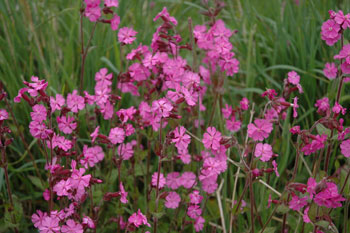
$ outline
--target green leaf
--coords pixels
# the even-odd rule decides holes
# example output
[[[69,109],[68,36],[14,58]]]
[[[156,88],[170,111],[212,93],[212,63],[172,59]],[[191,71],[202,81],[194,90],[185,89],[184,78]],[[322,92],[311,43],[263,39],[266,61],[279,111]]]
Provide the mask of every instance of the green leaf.
[[[327,128],[322,124],[317,124],[316,127],[318,134],[322,135],[325,134],[328,136],[332,135],[331,134],[331,130]]]
[[[280,204],[277,208],[276,212],[281,214],[285,214],[289,212],[290,208],[289,210],[289,207],[283,204],[281,206]]]
[[[45,189],[42,184],[39,178],[34,176],[28,175],[28,177],[32,183],[42,191],[46,190]]]

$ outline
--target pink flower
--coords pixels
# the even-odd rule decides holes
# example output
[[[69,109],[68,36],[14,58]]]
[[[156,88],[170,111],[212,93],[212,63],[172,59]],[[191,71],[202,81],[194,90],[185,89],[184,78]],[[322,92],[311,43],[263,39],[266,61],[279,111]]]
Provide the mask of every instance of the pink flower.
[[[310,207],[309,206],[305,208],[303,214],[304,214],[303,217],[303,221],[306,223],[310,223],[311,221],[308,215],[308,214]]]
[[[167,208],[176,209],[178,207],[181,200],[180,195],[175,192],[169,192],[165,200],[166,200],[165,205]]]
[[[133,213],[130,217],[129,216],[128,223],[133,225],[138,228],[142,225],[148,225],[146,226],[150,227],[150,225],[147,221],[147,220],[146,216],[141,213],[140,209],[139,208],[137,213]]]
[[[22,95],[24,92],[28,92],[32,97],[36,97],[40,91],[45,91],[48,85],[48,83],[44,80],[39,80],[39,78],[34,76],[32,76],[31,79],[32,83],[26,82],[28,81],[23,81],[23,82],[27,87],[28,85],[28,89],[22,89],[20,91],[22,90]]]
[[[94,1],[96,2],[90,1],[88,2],[94,2],[90,4],[87,3],[87,6],[84,11],[84,15],[89,18],[90,21],[92,22],[96,22],[101,16],[101,10],[99,6],[99,1]]]
[[[273,160],[272,163],[274,171],[277,177],[279,177],[280,176],[278,172],[278,169],[277,164],[275,160]]]
[[[325,143],[327,140],[327,135],[325,134],[323,135],[316,135],[314,139],[311,142],[311,143],[305,145],[301,150],[303,153],[304,151],[304,155],[309,155],[316,152],[316,151],[321,149],[324,148],[325,144]]]
[[[244,111],[249,109],[249,100],[248,99],[244,97],[240,102],[240,106],[243,111],[244,109]]]
[[[163,99],[156,100],[152,102],[152,110],[160,116],[165,118],[170,116],[170,112],[172,111],[173,107],[171,103],[167,100],[165,98],[161,98]]]
[[[55,132],[52,138],[52,148],[58,147],[59,148],[65,151],[67,151],[72,148],[72,142],[63,136],[56,135]],[[48,147],[51,148],[51,144],[50,146],[51,141],[49,140],[47,140]]]
[[[300,198],[298,196],[294,195],[292,198],[292,199],[289,203],[289,208],[294,210],[298,211],[302,208],[307,205],[308,196],[307,198],[307,196]]]
[[[240,130],[241,126],[241,121],[235,119],[234,115],[231,119],[226,120],[226,125],[227,129],[233,132],[236,132]]]
[[[64,233],[84,233],[83,228],[81,224],[77,223],[73,220],[72,219],[68,219],[66,222],[66,225],[63,225],[61,229],[61,232]]]
[[[183,187],[186,187],[184,188],[189,189],[193,187],[196,183],[196,175],[192,172],[184,172],[180,178],[179,179]]]
[[[296,73],[298,72],[292,71],[291,70],[288,74],[288,83],[295,85],[298,85],[300,81],[300,76]]]
[[[50,191],[47,189],[45,189],[44,193],[43,191],[43,196],[46,201],[49,201],[50,199]]]
[[[343,29],[349,28],[350,26],[350,15],[349,13],[345,15],[343,13],[340,9],[336,14],[334,18],[335,22],[340,25],[341,25]]]
[[[190,164],[191,160],[191,155],[189,154],[187,149],[185,150],[181,150],[180,149],[179,154],[178,156],[181,161],[185,164]]]
[[[116,127],[111,129],[108,137],[111,142],[111,143],[115,144],[119,143],[123,143],[123,142],[125,138],[125,133],[123,129],[118,127]]]
[[[327,45],[331,46],[333,45],[340,39],[341,35],[339,32],[340,32],[340,26],[332,19],[330,19],[323,23],[321,30],[321,39],[325,41]]]
[[[327,97],[324,97],[324,98],[317,100],[315,106],[316,107],[319,109],[317,111],[320,115],[322,112],[322,114],[327,112],[330,109],[329,100]]]
[[[169,187],[171,189],[175,190],[179,188],[182,184],[179,178],[179,173],[177,172],[171,172],[170,174],[169,172],[166,178],[166,183],[167,187]]]
[[[77,113],[78,113],[79,110],[83,110],[85,108],[85,104],[84,97],[77,95],[77,90],[72,91],[74,92],[68,94],[67,99],[67,107],[71,109],[72,112]]]
[[[204,227],[205,219],[201,216],[199,216],[195,221],[194,225],[196,233],[197,232],[202,231],[203,227]]]
[[[348,45],[344,45],[340,52],[338,52],[340,53],[336,55],[335,54],[334,59],[342,60],[340,59],[345,59],[345,62],[350,64],[350,44],[346,44]]]
[[[59,130],[66,134],[70,134],[76,129],[77,125],[77,123],[76,122],[72,122],[74,121],[74,117],[72,117],[67,115],[65,116],[57,117],[57,121],[59,129]]]
[[[65,100],[63,96],[59,94],[56,94],[56,100],[54,97],[50,96],[50,101],[51,111],[52,113],[56,111],[57,110],[61,110],[61,109],[65,103]]]
[[[36,213],[33,214],[31,218],[32,222],[33,222],[35,227],[37,228],[42,225],[43,218],[44,219],[47,215],[47,213],[45,212],[43,212],[39,210],[37,210]]]
[[[348,158],[349,156],[350,158],[350,139],[344,141],[340,144],[341,152],[344,156]]]
[[[60,228],[59,223],[60,219],[56,216],[50,215],[52,216],[45,216],[42,221],[40,225],[38,227],[40,231],[40,233],[53,233],[60,232],[61,226]]]
[[[35,121],[31,121],[29,125],[30,132],[33,137],[40,139],[47,139],[50,133],[51,135],[52,131],[52,130],[47,129],[45,124]]]
[[[345,62],[341,64],[341,68],[342,72],[346,74],[350,74],[350,63]]]
[[[82,224],[87,226],[92,229],[96,228],[95,227],[95,224],[91,218],[87,216],[84,216],[83,219]]]
[[[190,218],[195,219],[202,214],[202,210],[201,210],[200,206],[196,205],[190,205],[187,210],[187,214]]]
[[[96,87],[97,86],[98,83],[100,87],[105,88],[111,85],[112,85],[113,74],[112,73],[108,74],[108,69],[106,68],[101,68],[95,75]],[[95,90],[96,88],[95,86]]]
[[[153,20],[154,21],[159,20],[157,19],[161,18],[166,22],[170,22],[176,26],[177,25],[177,21],[174,17],[170,16],[168,12],[166,7],[164,7],[162,11],[159,13],[157,15]]]
[[[159,189],[160,189],[164,187],[166,183],[166,181],[163,174],[161,172],[159,175],[159,187],[158,185]],[[158,179],[158,172],[155,172],[152,176],[152,185],[153,187],[157,187]]]
[[[220,141],[222,137],[220,132],[215,129],[215,127],[208,127],[206,133],[204,133],[202,141],[204,145],[205,148],[208,149],[218,150],[220,147]]]
[[[266,162],[270,160],[272,158],[273,154],[272,148],[271,145],[267,144],[268,143],[262,144],[264,143],[258,143],[256,146],[254,155],[256,156],[254,157],[260,157],[259,159],[264,162]]]
[[[111,29],[114,31],[118,29],[120,22],[120,15],[119,17],[116,13],[111,20]]]
[[[134,119],[134,115],[137,111],[133,105],[132,107],[131,107],[127,109],[119,109],[121,110],[117,111],[117,115],[120,119],[123,122],[121,123],[125,123],[129,120],[133,120]]]
[[[341,114],[344,115],[345,115],[346,111],[346,108],[342,107],[338,102],[336,102],[332,109],[333,112],[337,114],[343,113]]]
[[[132,143],[127,143],[125,144],[121,144],[119,145],[117,150],[118,154],[119,155],[120,155],[123,160],[129,160],[133,155],[134,154],[133,145]]]
[[[119,5],[119,1],[117,0],[105,0],[104,3],[107,7],[118,7]]]
[[[232,110],[232,106],[230,106],[227,104],[224,106],[226,107],[221,109],[223,115],[225,119],[227,119],[231,116],[233,108]]]
[[[297,125],[293,127],[290,129],[290,132],[293,134],[298,134],[302,131],[300,131],[300,126]]]
[[[94,131],[94,132],[90,134],[91,139],[92,137],[92,142],[94,143],[98,135],[100,126],[97,126]]]
[[[97,163],[103,160],[104,158],[104,153],[102,147],[98,146],[90,147],[89,149],[85,144],[83,151],[83,157],[80,161],[81,164],[86,168],[90,167],[94,167],[96,163]]]
[[[47,115],[47,111],[45,107],[44,106],[40,104],[35,104],[37,105],[33,106],[33,112],[30,113],[31,117],[33,121],[36,121],[40,123],[45,120],[46,120]]]
[[[201,202],[203,199],[204,198],[200,195],[198,190],[194,190],[190,195],[189,193],[190,202],[191,204],[195,204],[196,205],[200,203],[201,203]]]
[[[57,196],[68,196],[69,192],[72,188],[72,183],[71,185],[70,179],[66,180],[62,180],[56,184],[53,188],[53,191],[57,193]]]
[[[298,116],[297,109],[299,106],[297,100],[298,102],[298,97],[294,97],[293,104],[293,117],[296,118]]]
[[[261,141],[268,137],[271,132],[273,128],[272,123],[267,120],[263,119],[257,119],[254,121],[254,125],[253,123],[248,124],[247,129],[248,127],[248,136],[254,140],[255,141]]]
[[[182,126],[178,126],[173,132],[174,136],[171,142],[175,143],[175,145],[179,150],[183,150],[187,149],[188,146],[191,141],[191,137],[190,136],[186,134],[186,129]]]
[[[8,112],[4,109],[0,109],[0,121],[2,121],[8,119]]]
[[[345,201],[346,199],[339,194],[338,191],[336,184],[329,182],[326,183],[326,188],[322,191],[316,194],[314,198],[314,202],[318,205],[320,206],[324,206],[328,208],[335,208],[340,207],[342,206],[341,201]]]
[[[125,204],[128,203],[127,197],[128,193],[129,192],[126,192],[122,183],[121,181],[120,186],[120,201]]]
[[[326,62],[325,67],[323,70],[324,74],[327,78],[331,80],[336,78],[338,69],[337,68],[335,64],[336,63],[327,63]]]
[[[125,27],[124,27],[120,29],[119,28],[118,37],[119,42],[126,44],[131,44],[136,38],[137,37],[133,37],[138,33],[131,28]]]
[[[277,95],[277,92],[273,89],[268,89],[262,94],[262,98],[263,97],[267,96],[269,99],[269,100],[273,100]]]

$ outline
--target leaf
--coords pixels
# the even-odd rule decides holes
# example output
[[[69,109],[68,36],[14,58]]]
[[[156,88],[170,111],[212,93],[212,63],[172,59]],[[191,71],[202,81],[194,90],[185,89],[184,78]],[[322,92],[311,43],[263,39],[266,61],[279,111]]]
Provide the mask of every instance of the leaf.
[[[321,135],[326,134],[328,136],[332,135],[331,134],[331,130],[327,128],[323,125],[322,124],[318,124],[316,125],[316,129],[318,133],[319,134]]]
[[[39,178],[34,176],[28,175],[28,177],[34,185],[40,189],[42,191],[46,190],[45,189],[42,184]]]
[[[276,212],[281,214],[285,214],[289,212],[290,208],[289,210],[289,207],[283,204],[281,206],[280,204],[277,208]]]
[[[265,228],[264,232],[267,233],[274,233],[276,231],[276,227],[268,227],[266,228]]]
[[[101,61],[103,61],[114,73],[119,73],[119,71],[113,64],[109,59],[103,56],[102,58],[101,56]]]

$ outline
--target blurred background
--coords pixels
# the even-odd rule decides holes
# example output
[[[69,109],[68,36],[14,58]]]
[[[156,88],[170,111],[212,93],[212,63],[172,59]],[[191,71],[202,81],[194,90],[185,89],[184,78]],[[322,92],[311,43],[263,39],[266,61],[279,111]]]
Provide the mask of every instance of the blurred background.
[[[336,93],[337,81],[330,82],[323,74],[322,70],[326,62],[331,62],[333,56],[339,52],[339,44],[330,48],[320,37],[320,29],[323,22],[328,19],[328,9],[343,10],[347,14],[350,10],[350,0],[225,0],[226,6],[219,15],[230,29],[238,31],[231,39],[237,58],[240,62],[240,71],[236,76],[227,78],[224,98],[227,103],[234,105],[244,96],[255,99],[257,104],[261,102],[260,94],[267,88],[282,89],[284,79],[290,70],[296,70],[301,76],[301,83],[305,92],[300,101],[299,117],[294,124],[300,124],[304,128],[308,128],[314,121],[314,101],[327,95],[332,101]],[[28,80],[34,75],[49,82],[49,94],[61,93],[66,94],[78,88],[81,62],[80,51],[81,47],[79,33],[81,1],[43,0],[0,0],[0,79],[4,84],[11,100],[16,96],[19,89],[23,87],[22,80]],[[179,21],[177,29],[184,41],[188,41],[188,18],[192,17],[193,25],[202,24],[207,20],[200,12],[205,10],[200,0],[187,1],[181,0],[120,0],[117,12],[121,19],[120,27],[132,27],[138,32],[136,41],[126,49],[136,48],[139,43],[149,45],[153,34],[159,23],[154,23],[153,18],[165,5],[168,9],[169,13]],[[30,217],[36,208],[36,202],[42,201],[42,193],[38,191],[39,181],[32,177],[29,183],[28,178],[35,176],[34,169],[28,158],[28,153],[18,137],[16,136],[9,155],[9,169],[11,182],[16,186],[12,189],[24,211],[24,228],[31,226]],[[86,61],[84,81],[84,88],[92,93],[94,86],[94,75],[100,68],[106,67],[116,75],[121,69],[121,56],[116,31],[112,31],[107,24],[99,24],[96,29]],[[23,101],[14,105],[14,113],[22,131],[28,136],[29,108]],[[7,197],[3,171],[0,169],[0,210],[4,207]],[[348,108],[350,100],[349,84],[345,84],[341,101],[342,105]],[[93,24],[84,17],[84,35],[86,41],[90,34]],[[45,162],[41,156],[34,153],[37,164],[41,169]],[[36,144],[34,139],[29,135],[26,140],[30,148]],[[282,170],[294,161],[280,161]],[[11,124],[11,118],[9,123],[15,135],[18,135],[17,129]],[[344,44],[348,44],[349,32],[346,32]],[[289,148],[282,148],[284,152],[289,153]],[[191,60],[191,53],[184,56]]]

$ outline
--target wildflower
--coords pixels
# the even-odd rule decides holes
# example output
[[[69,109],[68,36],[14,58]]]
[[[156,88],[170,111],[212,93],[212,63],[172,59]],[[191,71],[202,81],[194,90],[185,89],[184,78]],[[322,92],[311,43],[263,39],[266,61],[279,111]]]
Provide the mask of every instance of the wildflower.
[[[333,112],[337,114],[343,113],[341,114],[345,115],[346,111],[346,108],[344,108],[337,102],[336,102],[332,109]]]
[[[200,195],[198,190],[194,190],[193,192],[189,194],[190,202],[192,204],[196,205],[200,203],[201,203],[201,202],[203,199],[204,198]]]
[[[178,189],[181,185],[182,183],[180,182],[179,175],[181,175],[177,172],[172,172],[168,173],[168,174],[166,178],[166,184],[168,188],[169,186],[169,188],[174,190]]]
[[[187,210],[187,214],[190,218],[195,219],[202,214],[202,211],[199,205],[190,205]]]
[[[115,144],[119,143],[123,143],[123,142],[125,138],[125,133],[123,129],[118,127],[116,127],[111,129],[108,137],[111,142],[111,143]]]
[[[335,64],[336,63],[326,63],[324,68],[323,71],[324,75],[329,79],[331,80],[336,78],[338,69],[337,68]]]
[[[134,119],[134,115],[136,112],[137,111],[133,105],[132,107],[131,107],[127,109],[121,109],[116,113],[118,117],[119,117],[122,122],[122,123],[126,123],[128,120],[132,120]]]
[[[309,206],[305,208],[303,214],[303,221],[306,223],[310,223],[311,221],[308,215],[308,214],[310,207]]]
[[[250,109],[249,108],[249,100],[248,99],[244,97],[240,102],[240,108],[245,111],[246,110]]]
[[[84,11],[84,15],[89,18],[90,21],[92,22],[96,22],[101,16],[101,10],[99,6],[98,5],[90,6],[88,4]]]
[[[126,44],[130,44],[136,39],[135,34],[136,36],[137,32],[131,28],[125,27],[124,27],[120,29],[119,28],[118,37],[119,42]]]
[[[195,227],[195,231],[198,232],[202,230],[204,226],[205,219],[201,216],[197,217],[199,218],[196,218],[194,226]]]
[[[186,130],[183,126],[179,126],[173,131],[174,135],[173,139],[171,141],[176,144],[175,145],[178,149],[182,150],[187,149],[188,146],[191,141],[191,137],[190,136],[186,134]]]
[[[235,117],[231,117],[233,118],[226,120],[226,125],[227,129],[233,132],[235,132],[239,131],[240,127],[241,129],[241,123],[242,125],[241,121],[235,119]]]
[[[340,9],[335,15],[334,20],[337,24],[342,26],[343,29],[350,28],[350,15],[349,13],[345,15],[344,14]]]
[[[327,140],[327,135],[323,134],[324,135],[316,135],[314,139],[313,139],[311,143],[306,144],[301,150],[305,155],[309,155],[316,152],[316,151],[321,149],[324,148],[326,140]]]
[[[173,107],[169,101],[164,98],[158,100],[156,100],[152,102],[152,110],[160,116],[165,118],[170,116],[170,112],[172,111]]]
[[[53,188],[53,191],[57,193],[57,196],[68,196],[69,193],[68,192],[72,189],[72,185],[70,181],[70,179],[66,180],[62,180],[56,184]]]
[[[50,191],[47,189],[45,189],[44,193],[43,191],[43,196],[46,201],[49,201],[50,199]]]
[[[33,137],[40,139],[47,139],[50,133],[51,135],[52,131],[53,130],[48,129],[44,123],[42,121],[41,123],[36,121],[31,121],[29,125],[30,132]]]
[[[298,102],[298,97],[294,97],[293,104],[293,117],[296,118],[298,116],[297,109],[299,106],[297,100]]]
[[[65,103],[65,100],[63,96],[59,94],[56,94],[56,98],[55,98],[51,96],[50,97],[50,101],[51,113],[55,112],[57,110],[61,110],[61,109]]]
[[[128,203],[127,197],[128,193],[127,191],[126,193],[123,185],[121,181],[120,186],[120,201],[125,204]]]
[[[119,1],[117,0],[105,0],[104,2],[105,6],[110,7],[118,7],[119,5]]]
[[[326,97],[323,98],[318,100],[317,99],[315,106],[316,107],[318,108],[317,111],[320,115],[321,114],[326,113],[330,108],[329,101],[330,100]]]
[[[300,81],[300,76],[296,73],[298,72],[292,71],[291,70],[288,74],[288,83],[295,85],[298,85]]]
[[[267,120],[263,119],[256,119],[255,121],[254,119],[254,124],[252,123],[248,124],[247,129],[248,127],[248,136],[254,140],[255,141],[262,141],[263,139],[268,137],[271,132],[273,128],[271,123]]]
[[[72,91],[74,92],[68,94],[67,99],[67,107],[71,109],[72,112],[77,113],[78,113],[79,110],[83,110],[85,107],[85,102],[83,97],[78,95],[77,94],[77,90]]]
[[[32,222],[33,222],[35,227],[37,228],[42,225],[43,218],[44,219],[47,215],[47,213],[45,212],[43,212],[39,210],[37,210],[36,213],[33,214],[31,218]]]
[[[90,134],[91,139],[92,137],[91,141],[94,143],[98,135],[100,126],[97,126],[94,131],[94,132]]]
[[[33,121],[36,121],[40,123],[45,120],[46,120],[47,115],[47,111],[45,107],[44,106],[40,104],[35,104],[37,105],[33,106],[33,112],[30,113],[31,117]]]
[[[221,110],[223,115],[225,119],[227,119],[231,116],[233,108],[232,110],[232,106],[230,106],[227,104],[226,103],[225,108],[221,108],[223,109]]]
[[[157,15],[153,20],[154,22],[158,20],[160,18],[161,18],[166,22],[170,22],[174,25],[176,26],[177,25],[177,21],[174,17],[170,16],[168,12],[166,7],[164,7],[162,11],[157,14]]]
[[[153,187],[157,187],[157,182],[158,184],[159,189],[163,188],[165,186],[166,182],[166,181],[163,174],[161,172],[159,176],[159,182],[158,179],[158,172],[155,172],[152,176],[152,185]]]
[[[185,150],[177,150],[179,151],[179,155],[178,156],[181,161],[185,164],[189,164],[191,161],[191,155],[189,154],[187,149]]]
[[[32,76],[31,79],[32,83],[31,83],[24,81],[23,82],[27,87],[28,85],[28,89],[20,89],[27,92],[33,97],[36,97],[40,91],[45,91],[49,83],[44,80],[39,80],[39,78],[34,76]]]
[[[106,68],[101,68],[95,75],[95,81],[97,82],[96,85],[99,84],[98,86],[102,86],[100,87],[105,88],[111,85],[112,85],[112,81],[113,75],[112,73],[108,74],[108,69]]]
[[[81,164],[86,168],[90,167],[94,167],[96,163],[97,163],[103,160],[104,156],[104,153],[101,147],[100,146],[96,146],[88,148],[85,144],[83,151],[83,157],[80,161]]]
[[[328,20],[322,24],[321,33],[321,39],[327,42],[325,43],[330,46],[334,45],[340,38],[341,37],[340,30],[340,26],[332,19],[330,19]]]
[[[0,109],[0,121],[2,121],[8,119],[8,112],[4,109]]]
[[[132,143],[128,143],[124,144],[120,144],[118,147],[117,151],[119,155],[120,155],[123,160],[129,160],[133,155],[134,154],[133,145]]]
[[[39,229],[41,233],[49,233],[60,232],[61,226],[60,228],[59,223],[60,219],[56,216],[52,216],[54,215],[48,216],[49,215],[45,216],[41,222],[41,225],[38,226],[38,230]]]
[[[95,228],[95,224],[91,218],[87,216],[84,216],[83,219],[82,223],[90,228],[93,229]]]
[[[174,209],[178,208],[179,204],[181,200],[180,195],[175,192],[169,192],[166,198],[165,206],[168,208]]]
[[[256,156],[254,157],[260,157],[259,159],[264,162],[266,162],[270,160],[272,158],[273,154],[271,145],[267,144],[268,143],[262,144],[264,143],[258,143],[256,146],[254,155]]]
[[[77,123],[76,122],[72,122],[74,121],[74,117],[66,115],[66,116],[57,117],[57,121],[59,129],[59,130],[66,134],[70,134],[76,129],[77,125]]]
[[[341,68],[342,72],[346,74],[350,74],[350,63],[345,62],[341,64]]]
[[[189,189],[193,187],[196,183],[196,175],[192,172],[184,172],[180,178],[179,179],[183,187],[186,187],[184,188]]]
[[[274,171],[277,177],[279,177],[280,176],[278,172],[278,169],[277,164],[275,160],[273,160],[272,163]]]
[[[215,127],[208,127],[206,133],[204,133],[202,142],[203,142],[205,148],[210,149],[216,150],[220,148],[220,141],[222,137],[220,132],[215,129]]]
[[[348,158],[349,156],[350,158],[350,139],[344,141],[340,144],[341,152],[344,156]]]
[[[72,219],[68,219],[66,222],[66,225],[63,225],[61,229],[61,232],[64,233],[84,233],[83,228],[81,224],[77,223],[73,220]]]
[[[139,208],[137,212],[138,213],[134,213],[129,217],[128,222],[128,223],[133,225],[138,228],[142,225],[148,225],[146,226],[150,227],[150,225],[147,221],[147,220],[146,216],[142,214],[142,213]]]
[[[315,203],[320,206],[324,206],[328,208],[335,208],[340,207],[343,205],[339,202],[346,200],[345,198],[341,196],[338,192],[338,188],[337,188],[336,184],[329,182],[326,183],[326,188],[320,192],[315,195],[314,200]]]
[[[294,210],[298,211],[302,208],[307,205],[307,201],[308,197],[307,196],[300,198],[298,196],[294,195],[292,198],[292,199],[289,203],[289,208]]]
[[[267,96],[269,100],[273,100],[277,95],[277,92],[273,89],[268,89],[262,94],[262,98],[263,97]]]
[[[302,131],[300,131],[300,126],[297,125],[293,127],[290,129],[290,132],[293,134],[298,134]]]

